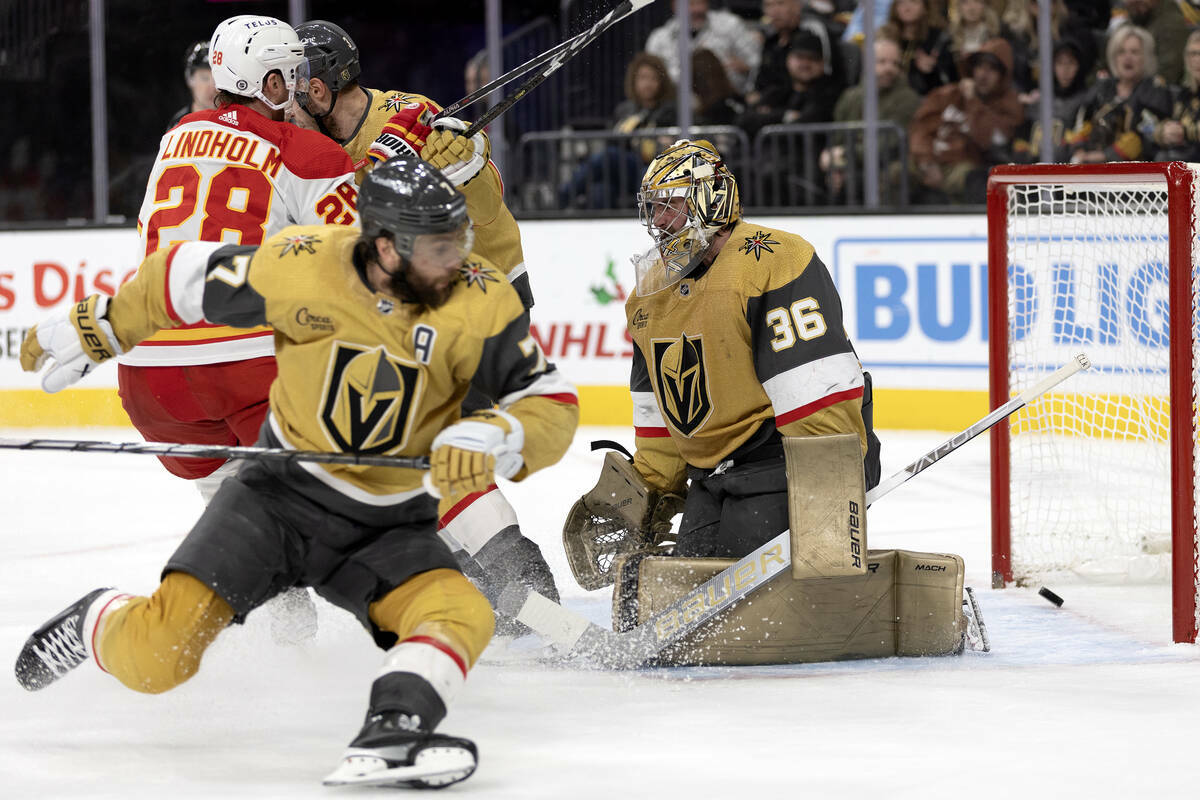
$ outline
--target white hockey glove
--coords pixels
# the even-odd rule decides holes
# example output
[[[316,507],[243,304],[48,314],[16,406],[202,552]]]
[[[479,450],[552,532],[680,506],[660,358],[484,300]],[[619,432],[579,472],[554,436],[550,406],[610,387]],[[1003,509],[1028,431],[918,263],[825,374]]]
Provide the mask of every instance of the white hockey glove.
[[[468,123],[448,116],[434,122],[432,132],[428,135],[421,154],[422,158],[443,172],[455,187],[463,186],[479,174],[487,163],[490,156],[490,145],[485,135],[481,132],[469,138],[460,135],[470,127]]]
[[[508,413],[496,409],[475,413],[444,429],[434,439],[431,450],[431,467],[424,480],[426,489],[437,497],[459,496],[484,491],[494,482],[495,474],[509,479],[519,472],[523,464],[524,431],[520,421]]]
[[[28,331],[22,343],[20,354],[21,368],[27,372],[36,372],[49,360],[53,363],[40,380],[43,388],[47,393],[55,393],[75,383],[101,363],[123,352],[107,316],[110,297],[94,294],[43,320]]]

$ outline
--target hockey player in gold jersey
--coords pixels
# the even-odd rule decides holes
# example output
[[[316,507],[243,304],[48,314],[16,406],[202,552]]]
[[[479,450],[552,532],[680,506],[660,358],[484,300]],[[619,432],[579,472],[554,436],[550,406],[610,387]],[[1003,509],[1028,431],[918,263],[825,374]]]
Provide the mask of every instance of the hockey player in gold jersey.
[[[654,524],[661,529],[673,513],[684,511],[674,553],[694,557],[741,557],[789,526],[782,436],[854,433],[862,445],[868,487],[879,481],[878,442],[871,429],[868,382],[843,328],[841,302],[829,273],[812,246],[800,236],[743,220],[736,180],[715,148],[708,142],[681,140],[661,153],[648,167],[639,196],[641,218],[654,244],[636,263],[638,287],[626,302],[628,327],[634,346],[631,380],[636,448],[632,465],[658,512]]]
[[[421,160],[400,158],[379,167],[365,181],[359,199],[363,231],[339,226],[288,227],[258,247],[189,241],[152,254],[112,299],[94,295],[32,328],[22,345],[22,367],[32,371],[47,363],[70,382],[162,327],[205,320],[243,327],[268,323],[275,329],[279,370],[259,443],[276,448],[432,456],[427,480],[441,495],[479,491],[499,474],[517,480],[560,459],[571,440],[579,417],[575,392],[546,360],[530,335],[528,313],[493,264],[471,252],[470,224],[464,199],[440,173]],[[468,778],[477,764],[473,742],[433,732],[494,630],[489,602],[463,575],[437,531],[436,501],[423,487],[423,473],[412,469],[248,460],[222,487],[164,568],[162,583],[150,597],[134,597],[104,588],[91,592],[32,634],[18,658],[16,676],[25,689],[41,689],[89,658],[133,690],[164,692],[194,675],[206,647],[220,632],[287,587],[303,584],[357,617],[388,655],[371,688],[366,721],[327,783],[438,786]],[[498,407],[460,419],[460,404],[471,386],[497,401]]]
[[[496,264],[529,308],[534,303],[524,264],[519,229],[503,200],[503,184],[495,166],[488,158],[488,138],[482,133],[468,139],[458,135],[466,125],[455,119],[440,120],[437,131],[427,121],[441,106],[423,95],[400,91],[380,91],[359,85],[360,64],[358,47],[344,29],[329,21],[311,20],[296,27],[304,45],[308,64],[302,68],[304,91],[298,93],[295,115],[300,124],[311,124],[346,148],[361,179],[374,165],[401,153],[417,155],[438,167],[465,196],[474,228],[476,252]],[[521,533],[515,510],[495,485],[476,492],[443,498],[438,512],[443,534],[454,550],[463,568],[494,604],[509,581],[518,580],[547,597],[559,599],[554,577],[538,545]],[[474,391],[464,401],[464,413],[482,410],[492,402]],[[522,629],[501,618],[498,633],[519,633]]]

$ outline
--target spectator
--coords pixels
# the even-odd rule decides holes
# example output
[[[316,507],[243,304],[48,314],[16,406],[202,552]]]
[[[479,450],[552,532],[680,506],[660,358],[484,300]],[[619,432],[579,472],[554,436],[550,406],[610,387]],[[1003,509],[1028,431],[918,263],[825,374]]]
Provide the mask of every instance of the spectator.
[[[896,41],[880,37],[874,43],[876,84],[878,91],[878,120],[896,122],[903,129],[907,129],[921,101],[920,97],[902,76],[900,46]],[[826,171],[831,197],[835,199],[844,197],[846,149],[840,145],[828,149],[821,155],[822,167]],[[834,112],[834,122],[862,121],[865,91],[861,84],[847,89],[838,100]],[[893,174],[884,178],[881,195],[900,199],[895,192],[899,177]],[[889,160],[882,145],[890,139],[881,135],[880,161],[886,164]],[[853,157],[857,163],[861,163],[861,147],[856,147]]]
[[[1174,97],[1173,112],[1170,119],[1163,120],[1156,128],[1154,137],[1158,150],[1156,158],[1160,160],[1171,160],[1194,161],[1200,160],[1200,30],[1194,30],[1189,34],[1184,51],[1185,74],[1182,83]]]
[[[1157,74],[1154,40],[1148,31],[1135,25],[1123,25],[1111,34],[1106,48],[1107,62],[1111,76],[1097,81],[1079,111],[1072,131],[1067,136],[1072,149],[1071,163],[1097,163],[1127,160],[1149,160],[1154,150],[1153,133],[1157,123],[1170,117],[1172,110],[1171,96],[1167,85]]]
[[[1052,139],[1053,143],[1052,161],[1065,162],[1070,158],[1071,150],[1067,143],[1066,132],[1074,123],[1080,108],[1087,97],[1087,74],[1083,67],[1082,47],[1070,36],[1055,43],[1053,59],[1054,80],[1053,121]],[[1025,108],[1029,131],[1014,143],[1014,161],[1022,163],[1032,163],[1042,160],[1039,91],[1032,92],[1033,102]]]
[[[1119,10],[1114,11],[1111,31],[1129,22],[1149,32],[1159,54],[1157,73],[1168,84],[1179,85],[1184,76],[1183,53],[1190,28],[1178,4],[1173,0],[1124,0],[1124,14]]]
[[[1006,160],[1016,131],[1023,119],[1023,110],[1010,83],[1012,58],[1010,45],[998,37],[990,41],[966,59],[970,76],[930,93],[918,109],[910,127],[910,148],[915,175],[927,202],[983,202],[987,167]]]
[[[811,123],[832,121],[833,110],[842,89],[831,76],[825,73],[821,41],[819,37],[807,30],[800,30],[793,35],[786,62],[790,83],[763,96],[758,105],[744,113],[740,123],[752,137],[763,125],[783,123]]]
[[[1006,29],[1004,35],[1013,49],[1013,85],[1023,103],[1029,104],[1035,102],[1039,82],[1037,73],[1038,55],[1038,0],[1008,0],[1008,4],[1002,16],[1002,22]],[[1056,43],[1065,38],[1071,38],[1080,46],[1081,66],[1086,76],[1091,74],[1097,54],[1094,34],[1080,19],[1072,14],[1063,0],[1051,0],[1051,39]]]
[[[624,208],[631,205],[645,167],[658,151],[658,143],[651,139],[635,139],[625,142],[606,145],[602,151],[592,154],[576,167],[569,179],[559,190],[561,205],[565,207],[599,209]],[[642,51],[635,55],[627,67],[624,82],[625,98],[614,110],[612,130],[625,133],[645,128],[667,127],[675,124],[675,87],[661,58]]]
[[[909,83],[918,94],[924,95],[937,88],[958,81],[958,71],[954,64],[949,37],[940,25],[941,19],[932,12],[932,0],[894,0],[888,12],[888,21],[881,31],[882,36],[895,39],[901,46],[901,64],[907,75]]]
[[[961,74],[965,73],[965,60],[970,54],[979,50],[985,42],[1001,35],[1001,24],[999,15],[989,0],[951,0],[949,7],[949,22],[947,30],[956,68]]]
[[[842,60],[837,39],[824,16],[811,13],[805,7],[805,0],[763,0],[763,16],[767,23],[767,32],[763,43],[759,69],[755,77],[753,90],[745,96],[747,103],[754,105],[760,102],[764,94],[790,86],[791,79],[787,72],[786,61],[793,37],[798,30],[806,30],[818,36],[821,41],[825,72],[845,85],[845,69]]]
[[[760,43],[751,28],[738,16],[728,11],[710,9],[708,0],[689,0],[689,20],[691,49],[704,48],[711,50],[718,56],[739,93],[744,93],[751,88],[751,76],[759,65]],[[668,22],[652,31],[647,40],[645,50],[663,60],[672,79],[677,82],[679,74],[678,47],[678,19],[673,17]]]
[[[745,106],[740,95],[735,90],[723,66],[715,54],[704,48],[693,50],[692,76],[693,84],[693,94],[695,99],[693,121],[698,126],[734,125],[745,110]]]

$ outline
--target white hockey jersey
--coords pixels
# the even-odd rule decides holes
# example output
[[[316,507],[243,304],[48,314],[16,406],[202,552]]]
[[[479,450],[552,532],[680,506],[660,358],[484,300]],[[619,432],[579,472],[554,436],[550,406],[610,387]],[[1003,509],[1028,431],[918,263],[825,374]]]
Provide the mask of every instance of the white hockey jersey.
[[[183,241],[215,241],[257,246],[286,226],[296,224],[358,224],[353,164],[344,150],[324,135],[270,119],[241,105],[191,113],[163,136],[139,215],[138,228],[145,256]],[[201,323],[162,331],[121,357],[119,362],[133,366],[154,366],[211,364],[273,355],[273,331],[268,327],[244,329]]]

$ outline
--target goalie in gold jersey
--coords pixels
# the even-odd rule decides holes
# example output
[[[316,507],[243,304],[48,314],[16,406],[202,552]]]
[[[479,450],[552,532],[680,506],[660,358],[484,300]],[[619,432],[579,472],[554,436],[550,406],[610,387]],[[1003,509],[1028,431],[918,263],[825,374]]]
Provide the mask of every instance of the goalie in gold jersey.
[[[365,88],[357,82],[361,69],[357,45],[340,25],[313,19],[295,28],[305,46],[307,64],[301,67],[303,91],[299,91],[294,115],[298,124],[313,126],[339,143],[354,162],[359,182],[373,166],[399,154],[417,155],[439,168],[465,197],[475,236],[475,252],[494,263],[517,291],[527,309],[534,305],[517,226],[503,199],[503,185],[498,171],[488,157],[489,143],[485,133],[467,139],[459,135],[466,125],[457,119],[440,120],[436,131],[426,123],[429,117],[441,110],[438,104],[421,94]],[[514,579],[555,600],[559,599],[554,577],[539,547],[522,533],[513,507],[494,484],[479,492],[444,497],[438,510],[443,535],[452,546],[461,565],[495,605],[503,588]],[[464,401],[464,414],[490,407],[491,400],[474,391]],[[502,617],[497,632],[515,634],[523,630]]]
[[[879,450],[870,415],[870,384],[843,329],[840,298],[826,268],[810,243],[796,235],[743,220],[736,180],[715,148],[708,142],[681,140],[657,156],[646,171],[639,196],[641,219],[655,242],[644,257],[636,259],[637,287],[626,302],[628,327],[634,346],[631,380],[636,448],[628,478],[638,485],[647,513],[643,530],[633,532],[648,541],[669,530],[671,515],[683,511],[675,552],[679,556],[740,558],[789,526],[783,436],[854,433],[861,443],[867,487],[879,482]],[[564,536],[572,562],[573,532],[605,515],[606,487],[600,485],[573,508]]]
[[[273,447],[413,456],[431,452],[430,482],[443,496],[480,491],[499,474],[517,480],[560,459],[571,440],[579,418],[575,392],[546,361],[529,331],[528,312],[493,264],[474,255],[465,201],[441,173],[418,159],[398,158],[373,171],[359,194],[363,231],[339,226],[291,226],[256,247],[192,241],[152,254],[112,299],[94,295],[32,328],[22,346],[22,367],[34,371],[48,360],[68,383],[162,327],[205,320],[243,327],[267,323],[274,327],[279,369],[259,443]],[[304,585],[356,616],[388,655],[371,688],[366,723],[327,782],[438,786],[464,779],[476,768],[475,746],[469,740],[433,733],[493,632],[493,613],[485,597],[464,577],[437,531],[437,502],[423,487],[421,470],[248,460],[223,486],[164,568],[161,586],[149,597],[134,597],[104,588],[90,593],[33,633],[18,658],[16,676],[26,689],[41,689],[88,659],[135,691],[167,691],[195,674],[205,649],[222,630],[289,586]],[[472,386],[498,402],[498,407],[460,419],[460,403]]]

